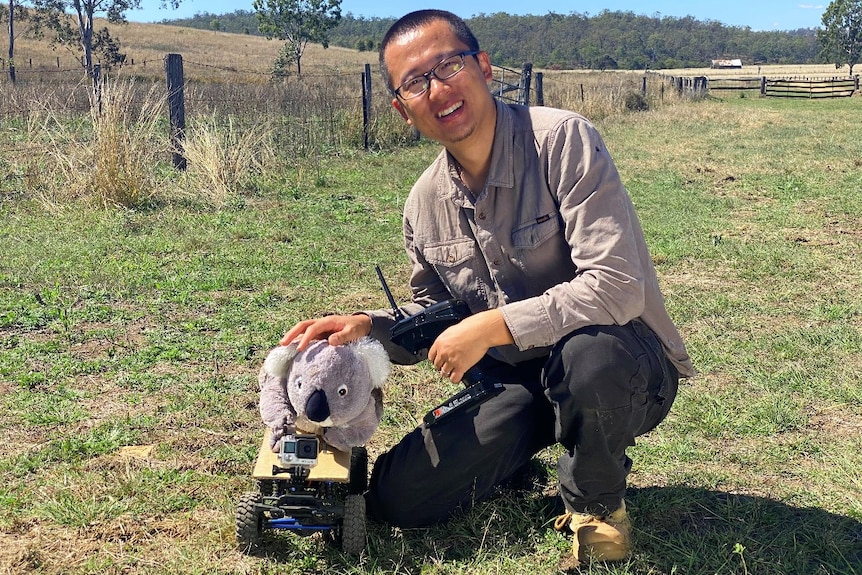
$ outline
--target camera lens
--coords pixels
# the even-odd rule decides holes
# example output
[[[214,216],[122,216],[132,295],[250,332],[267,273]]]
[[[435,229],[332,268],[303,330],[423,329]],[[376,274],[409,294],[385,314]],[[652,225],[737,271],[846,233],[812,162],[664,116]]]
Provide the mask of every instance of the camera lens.
[[[297,452],[300,457],[307,459],[312,459],[316,458],[318,449],[317,440],[315,439],[303,439],[297,441]]]

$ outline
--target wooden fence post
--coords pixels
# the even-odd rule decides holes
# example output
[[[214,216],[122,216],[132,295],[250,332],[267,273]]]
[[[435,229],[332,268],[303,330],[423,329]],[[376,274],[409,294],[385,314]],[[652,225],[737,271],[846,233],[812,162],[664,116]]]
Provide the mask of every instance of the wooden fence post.
[[[94,101],[98,115],[101,115],[102,109],[102,93],[101,70],[101,64],[98,63],[93,65],[93,79]]]
[[[166,56],[165,61],[168,95],[168,101],[170,125],[170,138],[173,151],[172,158],[173,166],[179,170],[185,170],[187,166],[187,161],[184,155],[183,145],[185,134],[185,117],[183,83],[183,70],[182,55],[173,53]]]
[[[369,148],[369,126],[370,122],[372,97],[371,90],[371,79],[370,64],[366,63],[364,71],[362,74],[362,98],[363,120],[363,145],[366,150]]]
[[[537,72],[535,76],[536,103],[539,106],[544,106],[543,81],[543,72]]]
[[[532,75],[532,63],[525,63],[522,69],[519,90],[519,103],[528,107],[530,98],[530,90]]]

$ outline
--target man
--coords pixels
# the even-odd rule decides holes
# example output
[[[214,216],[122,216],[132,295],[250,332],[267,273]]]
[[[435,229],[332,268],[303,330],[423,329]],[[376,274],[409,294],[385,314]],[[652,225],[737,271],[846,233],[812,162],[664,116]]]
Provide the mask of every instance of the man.
[[[431,427],[420,426],[375,462],[367,498],[371,516],[407,528],[437,523],[485,497],[540,450],[558,441],[567,449],[558,462],[559,489],[567,512],[557,520],[557,527],[573,530],[575,560],[618,560],[628,555],[631,530],[623,499],[631,463],[625,449],[665,417],[675,397],[679,376],[691,376],[694,370],[678,333],[667,314],[637,216],[599,134],[582,116],[566,111],[501,104],[492,97],[486,84],[492,79],[491,62],[463,21],[447,11],[425,10],[405,15],[386,33],[380,49],[380,67],[396,108],[408,123],[445,148],[412,188],[404,209],[404,242],[411,265],[412,302],[402,308],[408,315],[436,302],[457,298],[467,302],[473,315],[443,332],[428,350],[427,358],[442,375],[457,383],[474,364],[506,383],[504,391],[477,407],[463,410]],[[284,335],[282,345],[298,339],[301,349],[313,339],[327,337],[335,346],[370,334],[386,344],[394,362],[413,363],[417,359],[389,342],[389,330],[394,320],[390,309],[301,321]]]

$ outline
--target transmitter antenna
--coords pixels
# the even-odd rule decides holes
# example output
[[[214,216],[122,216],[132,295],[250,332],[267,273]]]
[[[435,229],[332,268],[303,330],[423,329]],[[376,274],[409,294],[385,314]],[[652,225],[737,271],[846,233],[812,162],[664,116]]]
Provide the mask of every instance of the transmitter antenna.
[[[375,269],[383,290],[393,310],[396,321],[402,320],[405,317],[398,307],[396,302],[390,290],[379,265],[375,265]]]

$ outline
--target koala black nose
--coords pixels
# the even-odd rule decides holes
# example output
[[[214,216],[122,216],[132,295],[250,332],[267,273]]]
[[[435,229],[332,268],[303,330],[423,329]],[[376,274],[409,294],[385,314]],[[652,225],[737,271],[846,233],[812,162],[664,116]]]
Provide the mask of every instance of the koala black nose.
[[[315,422],[320,422],[326,420],[330,415],[330,410],[325,393],[321,390],[316,390],[308,399],[305,412],[309,420]]]

